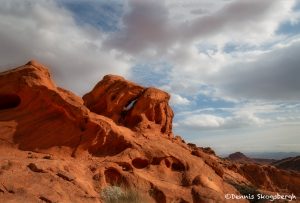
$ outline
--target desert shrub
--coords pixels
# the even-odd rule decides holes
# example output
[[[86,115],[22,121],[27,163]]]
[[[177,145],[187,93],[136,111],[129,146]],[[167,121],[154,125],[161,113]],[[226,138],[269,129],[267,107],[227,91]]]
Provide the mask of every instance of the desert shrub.
[[[127,187],[124,188],[119,186],[110,186],[103,188],[100,195],[105,203],[146,203],[148,202],[146,198],[142,197],[139,192],[135,189],[134,189]]]
[[[101,192],[101,196],[105,202],[105,203],[109,203],[118,202],[118,199],[124,195],[124,193],[121,187],[115,186],[107,186],[109,187],[105,187]]]
[[[254,199],[249,199],[249,202],[254,203],[261,203],[266,202],[266,200],[260,199],[259,200],[257,194],[261,194],[256,187],[246,185],[242,185],[234,183],[229,183],[232,185],[239,191],[241,195],[252,196],[254,196]]]

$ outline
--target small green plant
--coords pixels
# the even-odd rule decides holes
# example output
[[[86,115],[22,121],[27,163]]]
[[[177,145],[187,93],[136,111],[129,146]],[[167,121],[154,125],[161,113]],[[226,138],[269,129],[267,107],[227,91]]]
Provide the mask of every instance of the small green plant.
[[[124,193],[121,187],[115,186],[107,186],[109,187],[105,187],[101,192],[101,196],[105,202],[106,203],[111,203],[118,202],[119,199],[123,196],[124,196]]]
[[[123,188],[119,186],[109,186],[104,188],[103,188],[100,194],[105,203],[147,203],[148,201],[143,197],[140,194],[136,189],[134,189],[127,187]]]
[[[257,195],[260,194],[261,194],[258,190],[258,189],[252,186],[246,185],[244,185],[233,183],[230,184],[233,185],[241,194],[242,195],[249,196],[250,198],[250,196],[254,197],[253,199],[249,199],[249,202],[254,203],[262,203],[267,201],[259,199],[258,199]]]

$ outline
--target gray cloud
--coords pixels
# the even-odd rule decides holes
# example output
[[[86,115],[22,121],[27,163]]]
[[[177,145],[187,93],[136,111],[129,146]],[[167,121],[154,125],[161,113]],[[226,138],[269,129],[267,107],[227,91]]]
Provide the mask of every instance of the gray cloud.
[[[272,12],[272,7],[277,4],[275,1],[269,0],[259,1],[261,0],[256,0],[252,1],[235,1],[226,5],[220,10],[215,13],[198,18],[188,24],[184,24],[181,30],[183,31],[183,39],[194,40],[192,39],[214,34],[218,32],[227,30],[228,31],[238,29],[241,31],[241,29],[246,29],[254,25],[266,15],[270,12]]]
[[[42,0],[38,2],[31,0],[18,1],[14,0],[4,0],[0,9],[0,37],[1,45],[0,50],[1,70],[7,66],[14,66],[24,63],[31,58],[35,58],[50,66],[58,83],[63,86],[81,93],[86,91],[105,74],[114,73],[126,75],[130,68],[133,59],[138,60],[141,53],[146,52],[155,57],[162,57],[174,65],[174,70],[169,72],[177,72],[176,68],[180,69],[180,79],[186,69],[189,75],[197,76],[197,67],[195,74],[193,65],[197,63],[197,54],[189,51],[190,45],[197,39],[225,31],[237,32],[243,29],[253,29],[259,20],[263,19],[268,13],[272,13],[274,7],[279,5],[278,1],[267,0],[263,1],[256,0],[252,1],[229,1],[225,6],[218,10],[185,22],[172,19],[167,4],[163,1],[149,1],[129,0],[127,11],[122,19],[123,27],[110,35],[105,35],[95,28],[84,25],[77,25],[69,11],[51,1]],[[226,87],[232,90],[234,85],[227,83]],[[201,2],[199,6],[207,4],[206,0]],[[174,52],[169,53],[170,49]]]
[[[49,66],[58,84],[66,88],[81,94],[87,91],[106,74],[111,73],[126,75],[129,68],[129,61],[120,54],[111,52],[103,48],[102,43],[104,35],[97,30],[91,27],[79,27],[74,20],[69,12],[63,8],[58,6],[52,1],[40,0],[42,1],[26,0],[22,1],[14,0],[5,0],[1,2],[0,13],[0,40],[1,44],[0,49],[0,70],[25,63],[30,59],[34,58]]]
[[[131,65],[131,59],[138,59],[140,53],[144,51],[153,51],[155,55],[175,63],[173,73],[179,68],[180,77],[186,72],[193,77],[201,70],[193,67],[193,62],[198,56],[189,50],[189,45],[180,45],[184,42],[191,43],[194,39],[226,30],[232,30],[246,28],[250,29],[273,10],[274,6],[278,6],[278,2],[269,0],[263,1],[233,1],[228,3],[222,8],[215,12],[191,20],[183,24],[174,21],[170,17],[170,13],[165,3],[160,1],[149,1],[129,0],[128,9],[123,18],[123,28],[109,36],[102,33],[98,30],[88,26],[77,25],[70,13],[62,7],[58,7],[54,2],[42,0],[37,3],[33,0],[18,1],[14,0],[5,0],[0,9],[0,38],[1,44],[0,51],[1,69],[11,66],[19,65],[24,63],[31,58],[35,58],[50,66],[55,78],[60,85],[80,93],[85,92],[105,74],[112,73],[126,75]],[[296,45],[288,49],[283,49],[262,57],[256,63],[235,65],[246,68],[229,67],[222,69],[214,84],[225,94],[236,96],[252,98],[266,98],[273,99],[277,97],[292,99],[299,99],[299,84],[296,77],[299,73],[297,53],[300,47]],[[176,43],[180,46],[171,55],[166,52]],[[176,82],[182,82],[182,78]]]
[[[279,7],[282,2],[269,0],[237,1],[230,2],[226,4],[220,9],[212,13],[209,13],[196,18],[190,19],[183,22],[177,19],[173,19],[164,1],[147,1],[129,0],[129,9],[123,18],[123,24],[124,28],[119,32],[114,33],[106,43],[106,45],[112,49],[120,49],[127,53],[138,54],[151,50],[153,51],[154,55],[159,56],[166,53],[166,51],[176,44],[183,44],[190,43],[205,37],[215,35],[221,32],[235,32],[243,30],[246,31],[253,29],[261,24],[257,23],[265,18],[264,17],[274,12],[274,8]]]
[[[297,42],[289,46],[282,48],[263,54],[254,62],[243,63],[239,63],[226,67],[220,71],[215,79],[217,88],[221,91],[223,95],[229,95],[236,98],[258,99],[279,100],[294,100],[299,101],[300,97],[300,82],[299,78],[300,72],[300,60],[299,56],[300,50],[300,42]]]
[[[124,28],[119,32],[112,35],[110,39],[106,42],[107,46],[113,48],[117,48],[130,53],[135,54],[145,50],[150,49],[158,51],[162,48],[166,48],[172,43],[174,39],[172,31],[173,29],[170,24],[170,20],[168,17],[168,10],[164,3],[160,1],[149,1],[129,0],[129,9],[123,18],[123,24]]]

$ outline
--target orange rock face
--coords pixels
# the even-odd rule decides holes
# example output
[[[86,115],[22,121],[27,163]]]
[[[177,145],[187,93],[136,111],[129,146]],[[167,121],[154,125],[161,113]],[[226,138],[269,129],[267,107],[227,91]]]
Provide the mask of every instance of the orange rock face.
[[[176,202],[232,202],[224,198],[225,193],[240,194],[235,184],[247,184],[254,185],[263,189],[273,191],[285,186],[279,186],[290,181],[291,174],[273,175],[272,184],[265,184],[264,180],[273,174],[271,170],[263,168],[259,169],[259,173],[219,158],[210,148],[200,148],[192,144],[187,144],[178,136],[172,137],[172,123],[173,113],[168,104],[170,96],[163,91],[153,88],[145,88],[117,76],[105,76],[90,93],[86,94],[83,99],[64,89],[57,87],[51,79],[48,69],[34,60],[23,66],[0,74],[0,202],[105,202],[107,190],[130,188],[141,197],[139,202],[155,202],[159,203]],[[294,174],[293,187],[300,188],[299,177]],[[261,183],[258,179],[260,173],[266,173],[266,177]],[[293,191],[299,195],[298,191],[288,187],[288,192]],[[247,202],[245,199],[238,202]]]
[[[115,136],[123,136],[117,128],[114,122],[102,116],[91,113],[83,104],[83,100],[72,93],[57,87],[53,82],[50,77],[49,71],[43,66],[34,61],[32,61],[23,66],[11,71],[0,74],[0,82],[1,114],[0,121],[2,124],[1,129],[6,132],[0,135],[8,137],[7,142],[17,144],[19,148],[25,150],[48,149],[52,147],[63,146],[72,148],[75,154],[77,147],[81,146],[92,153],[96,150],[97,147],[110,148],[105,146],[110,140],[103,142],[99,139],[108,135]],[[99,140],[94,140],[94,135],[98,136]],[[110,149],[114,151],[117,149]]]
[[[266,165],[262,166],[255,164],[243,164],[239,166],[239,173],[241,174],[249,180],[255,186],[265,190],[276,192],[291,192],[295,194],[300,194],[300,188],[294,186],[300,185],[300,174],[294,172],[281,170],[276,168],[273,166]]]
[[[91,111],[110,118],[118,124],[123,125],[134,130],[140,130],[144,128],[152,129],[159,129],[162,134],[166,134],[170,136],[172,133],[172,126],[173,112],[168,103],[171,96],[167,93],[155,88],[145,88],[126,80],[119,76],[107,75],[96,85],[92,91],[83,97],[84,103]]]

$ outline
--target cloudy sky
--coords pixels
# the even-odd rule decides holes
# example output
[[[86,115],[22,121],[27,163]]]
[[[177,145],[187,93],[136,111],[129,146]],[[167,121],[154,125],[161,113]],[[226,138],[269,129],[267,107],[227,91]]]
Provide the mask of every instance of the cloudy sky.
[[[86,94],[106,73],[118,74],[146,86],[155,86],[172,94],[171,104],[175,112],[174,131],[189,142],[193,142],[201,146],[211,146],[219,153],[239,151],[247,152],[300,151],[300,0],[167,0],[4,0],[0,0],[0,71],[23,64],[33,58],[43,63],[49,67],[56,81],[59,85],[80,95]]]

